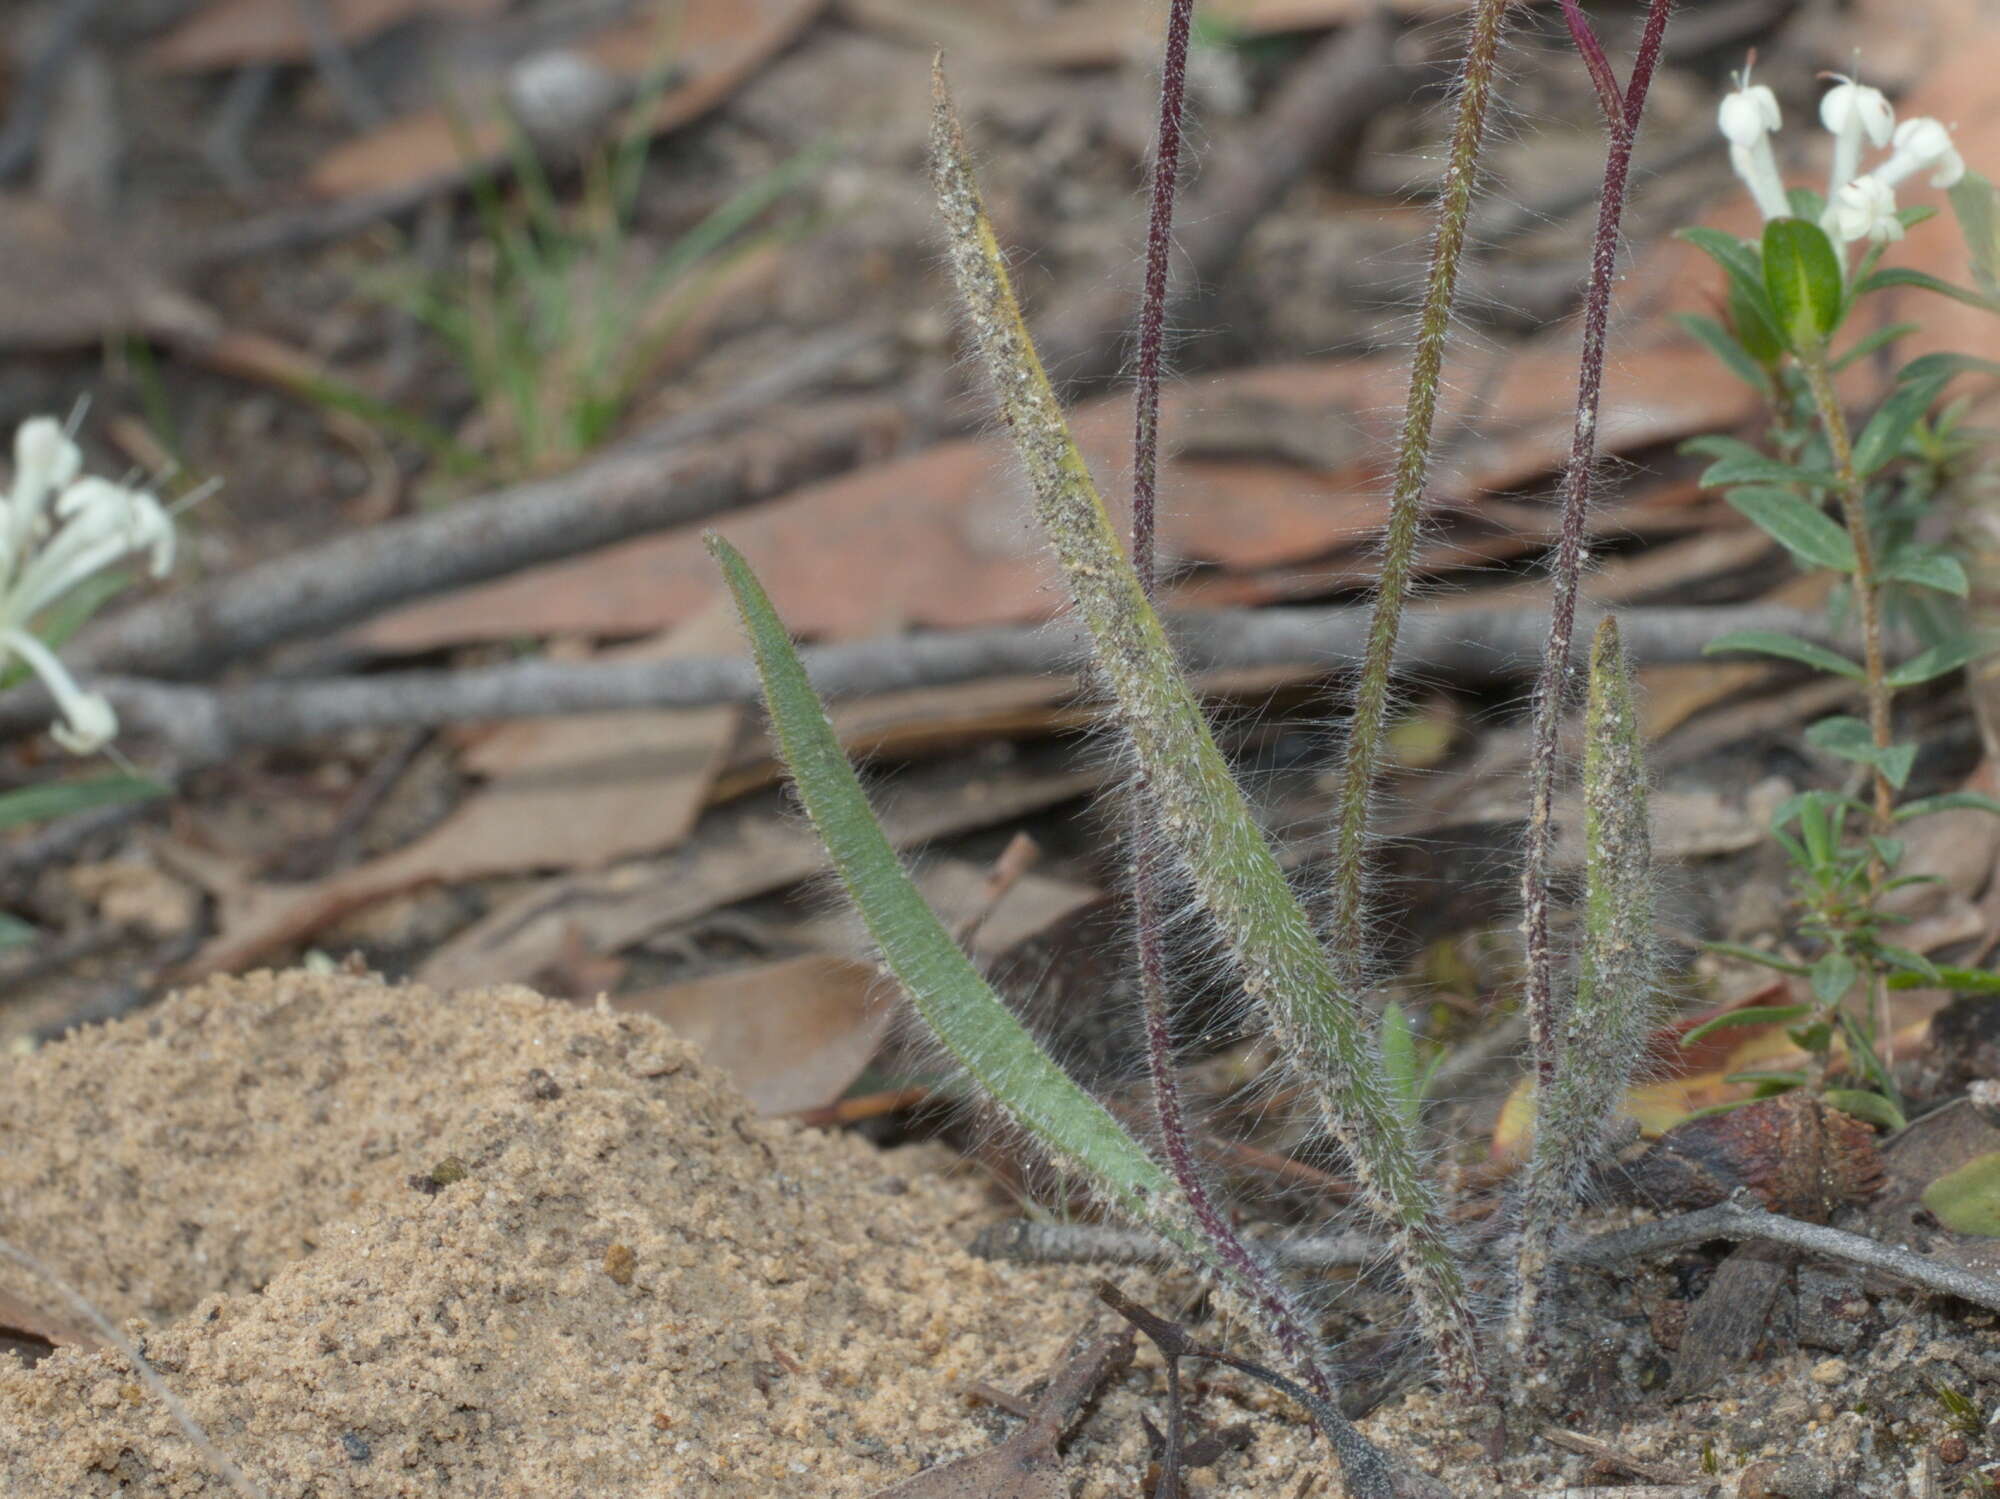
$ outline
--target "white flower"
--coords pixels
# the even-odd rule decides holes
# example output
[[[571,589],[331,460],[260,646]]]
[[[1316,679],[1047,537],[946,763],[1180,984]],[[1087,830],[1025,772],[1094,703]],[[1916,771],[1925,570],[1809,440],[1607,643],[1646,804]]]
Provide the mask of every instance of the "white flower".
[[[1718,127],[1733,146],[1754,146],[1782,127],[1782,117],[1777,100],[1770,87],[1745,83],[1735,92],[1725,96],[1718,110]]]
[[[1839,187],[1828,209],[1828,229],[1843,244],[1866,238],[1887,243],[1904,237],[1904,228],[1897,216],[1894,189],[1877,174],[1869,173]]]
[[[53,696],[62,720],[50,730],[57,743],[76,754],[94,753],[116,736],[117,718],[107,699],[82,689],[55,654],[32,630],[39,616],[82,583],[129,556],[146,553],[153,576],[163,576],[172,566],[175,545],[172,518],[153,495],[81,473],[81,452],[56,421],[41,416],[24,422],[15,434],[13,479],[0,504],[0,664],[14,656],[40,678]]]
[[[1946,127],[1933,117],[1918,117],[1903,122],[1894,131],[1894,151],[1890,158],[1876,167],[1872,174],[1891,186],[1913,173],[1932,170],[1931,186],[1948,189],[1962,178],[1966,169]]]
[[[1839,77],[1820,101],[1821,124],[1836,138],[1828,192],[1829,200],[1856,176],[1863,137],[1878,148],[1888,144],[1895,124],[1894,110],[1884,94],[1851,78]]]

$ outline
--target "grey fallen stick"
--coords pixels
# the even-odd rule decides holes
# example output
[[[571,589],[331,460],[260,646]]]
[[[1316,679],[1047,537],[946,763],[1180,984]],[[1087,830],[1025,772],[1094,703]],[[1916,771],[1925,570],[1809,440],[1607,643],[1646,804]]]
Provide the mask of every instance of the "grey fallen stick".
[[[118,711],[123,730],[157,738],[185,765],[211,764],[252,748],[301,742],[362,728],[432,728],[454,723],[594,712],[752,704],[759,700],[755,673],[741,657],[570,663],[530,660],[489,668],[260,681],[222,689],[122,676],[83,676]],[[1084,655],[1072,628],[1019,627],[936,633],[818,647],[803,653],[810,675],[825,697],[850,698],[1013,675],[1071,676]],[[1186,669],[1195,673],[1287,666],[1336,672],[1352,664],[1366,635],[1367,610],[1340,607],[1225,610],[1184,614],[1167,621]],[[1463,680],[1504,680],[1533,672],[1545,616],[1533,609],[1432,611],[1410,617],[1398,646],[1398,669]],[[1771,629],[1829,641],[1822,623],[1799,610],[1761,606],[1633,609],[1620,616],[1633,660],[1653,664],[1698,660],[1706,642],[1731,629]],[[38,731],[54,712],[45,690],[32,684],[0,698],[0,736]]]

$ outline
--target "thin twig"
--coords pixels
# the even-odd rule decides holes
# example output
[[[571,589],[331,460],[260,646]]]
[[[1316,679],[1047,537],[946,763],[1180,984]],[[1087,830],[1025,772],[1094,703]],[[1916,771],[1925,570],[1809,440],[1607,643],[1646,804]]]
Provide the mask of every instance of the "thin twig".
[[[456,723],[609,711],[706,707],[759,701],[755,671],[738,656],[660,660],[563,662],[535,659],[465,671],[425,670],[326,678],[278,679],[221,687],[85,674],[86,684],[114,705],[124,731],[158,739],[185,768],[218,762],[250,749],[297,743],[360,729],[440,727]],[[1075,628],[1062,625],[928,633],[888,640],[821,646],[801,653],[813,679],[825,697],[861,697],[1011,675],[1070,675],[1084,658]],[[1351,668],[1366,639],[1368,612],[1357,608],[1276,608],[1188,613],[1167,620],[1185,668],[1197,674],[1279,666],[1333,672]],[[1399,668],[1457,680],[1502,681],[1531,674],[1539,660],[1545,617],[1538,610],[1428,610],[1408,617],[1394,657]],[[1780,606],[1636,609],[1621,615],[1629,654],[1636,664],[1698,661],[1706,644],[1724,631],[1765,628],[1830,642],[1823,617]],[[53,708],[44,688],[29,685],[0,700],[0,735],[35,732],[49,723]]]
[[[1036,1264],[1156,1265],[1178,1259],[1175,1248],[1148,1232],[1106,1224],[1060,1223],[1018,1219],[986,1227],[968,1246],[975,1256],[992,1260]],[[1302,1273],[1358,1269],[1392,1263],[1389,1244],[1381,1238],[1362,1233],[1259,1237],[1252,1241],[1257,1252],[1278,1268]]]
[[[162,1403],[194,1449],[244,1499],[266,1499],[261,1489],[212,1441],[142,1353],[88,1299],[34,1255],[0,1237],[0,1253],[53,1289],[107,1344],[123,1355],[156,1398]]]
[[[1958,1298],[1992,1310],[2000,1310],[2000,1281],[1865,1236],[1770,1213],[1739,1192],[1734,1198],[1696,1212],[1598,1236],[1567,1246],[1558,1256],[1565,1262],[1608,1269],[1639,1257],[1658,1255],[1716,1240],[1769,1242],[1883,1273],[1920,1289]]]

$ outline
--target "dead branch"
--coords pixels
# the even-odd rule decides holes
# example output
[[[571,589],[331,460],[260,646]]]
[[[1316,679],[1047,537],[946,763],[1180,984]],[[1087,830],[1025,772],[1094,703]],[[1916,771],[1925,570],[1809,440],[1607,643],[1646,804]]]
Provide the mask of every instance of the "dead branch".
[[[212,764],[249,749],[296,743],[363,728],[424,728],[462,722],[623,710],[689,708],[758,701],[756,673],[745,659],[728,657],[579,663],[532,660],[466,671],[412,671],[336,678],[272,680],[218,688],[103,675],[86,681],[114,704],[124,731],[156,738],[185,766]],[[1071,629],[1022,627],[920,634],[890,640],[827,645],[803,653],[820,692],[831,698],[853,698],[1009,675],[1071,675],[1084,653]],[[1170,624],[1183,660],[1193,673],[1287,666],[1334,671],[1351,665],[1364,643],[1369,611],[1342,607],[1204,611],[1176,616]],[[1536,610],[1432,610],[1411,617],[1398,649],[1399,669],[1463,680],[1506,680],[1535,670],[1545,616]],[[1831,642],[1822,619],[1787,607],[1629,609],[1619,616],[1632,659],[1651,664],[1697,660],[1705,644],[1727,629],[1768,629]],[[0,700],[0,735],[33,731],[48,721],[52,709],[43,688],[26,687]]]
[[[402,602],[589,551],[639,534],[684,525],[738,505],[769,497],[888,452],[901,431],[899,409],[881,401],[838,401],[762,423],[757,430],[677,454],[641,453],[605,458],[553,479],[528,482],[462,501],[443,511],[376,526],[121,612],[84,633],[64,654],[75,669],[183,677],[203,674],[228,661],[283,642],[321,636]],[[0,715],[13,722],[15,693],[0,699]]]
[[[1728,1200],[1695,1212],[1597,1236],[1566,1247],[1560,1258],[1570,1263],[1603,1267],[1717,1240],[1768,1242],[1880,1272],[1926,1291],[1955,1297],[1989,1309],[2000,1310],[2000,1281],[1865,1236],[1770,1213],[1740,1191]]]

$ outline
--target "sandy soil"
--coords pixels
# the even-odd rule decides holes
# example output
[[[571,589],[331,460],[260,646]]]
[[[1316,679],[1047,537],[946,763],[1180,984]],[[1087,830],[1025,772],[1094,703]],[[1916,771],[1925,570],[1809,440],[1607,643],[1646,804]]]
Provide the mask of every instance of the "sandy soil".
[[[548,1001],[519,988],[451,996],[354,977],[288,973],[214,982],[128,1020],[0,1064],[0,1232],[57,1268],[128,1329],[212,1437],[274,1499],[439,1495],[548,1499],[683,1495],[864,1496],[940,1461],[982,1449],[1019,1423],[967,1394],[976,1381],[1019,1392],[1039,1381],[1073,1336],[1099,1318],[1084,1268],[999,1266],[958,1250],[1001,1206],[938,1147],[885,1154],[859,1140],[757,1119],[728,1085],[656,1022]],[[2000,1334],[1884,1299],[1866,1340],[1843,1360],[1800,1348],[1769,1360],[1715,1400],[1661,1403],[1644,1308],[1672,1288],[1655,1267],[1615,1279],[1582,1338],[1572,1424],[1693,1482],[1658,1493],[1793,1495],[1795,1485],[1741,1487],[1761,1464],[1807,1461],[1811,1499],[1921,1493],[1924,1454],[1950,1427],[1930,1394],[1942,1379],[1987,1404],[2000,1377]],[[30,1368],[0,1352],[0,1494],[10,1499],[219,1496],[231,1491],[116,1354],[65,1347]],[[1337,1496],[1339,1483],[1289,1407],[1252,1382],[1224,1373],[1201,1378],[1200,1420],[1254,1423],[1254,1441],[1196,1477],[1195,1495]],[[1589,1456],[1537,1444],[1496,1471],[1478,1461],[1449,1399],[1418,1393],[1369,1423],[1468,1499],[1555,1495],[1591,1477]],[[1130,1499],[1143,1492],[1142,1412],[1162,1420],[1158,1361],[1146,1349],[1071,1440],[1066,1463],[1076,1499]],[[1159,1307],[1191,1304],[1191,1282],[1121,1271],[1127,1290]],[[46,1290],[0,1260],[0,1292],[50,1306]],[[1205,1336],[1257,1344],[1211,1320]]]

